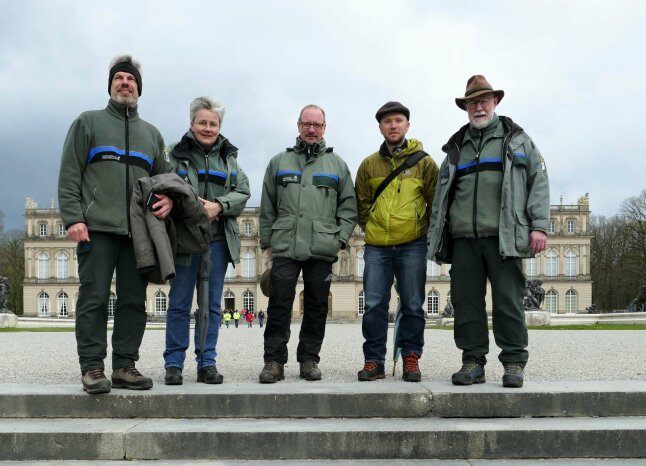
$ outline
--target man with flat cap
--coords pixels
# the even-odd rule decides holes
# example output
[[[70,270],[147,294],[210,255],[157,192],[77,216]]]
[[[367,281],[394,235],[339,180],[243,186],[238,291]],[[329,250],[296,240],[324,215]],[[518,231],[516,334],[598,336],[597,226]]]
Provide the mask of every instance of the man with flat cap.
[[[439,169],[431,157],[426,154],[420,141],[405,138],[410,125],[410,110],[399,102],[390,101],[383,105],[376,113],[379,129],[385,140],[378,151],[363,160],[358,170],[355,186],[358,211],[358,223],[365,233],[364,268],[363,279],[365,306],[362,324],[363,337],[364,367],[358,373],[358,381],[371,381],[384,378],[389,308],[393,280],[397,280],[401,315],[397,340],[403,359],[403,381],[418,382],[422,379],[418,361],[423,351],[425,320],[423,306],[425,299],[427,235],[429,218]]]
[[[529,258],[545,250],[550,211],[548,179],[543,158],[535,144],[520,126],[507,117],[496,115],[495,110],[504,95],[503,90],[495,90],[481,74],[468,79],[465,95],[455,99],[457,106],[467,112],[469,122],[450,138],[443,148],[447,155],[440,168],[440,179],[436,190],[429,234],[429,258],[439,263],[451,263],[451,298],[455,313],[454,337],[457,347],[462,350],[462,368],[451,377],[454,385],[468,385],[485,382],[485,367],[489,344],[485,299],[487,280],[491,284],[493,333],[496,343],[501,349],[499,359],[505,368],[502,382],[504,387],[523,387],[524,369],[528,359],[528,339],[523,306],[525,279],[522,269],[522,258]]]
[[[77,242],[78,269],[80,284],[76,313],[76,336],[83,388],[88,394],[108,393],[112,388],[149,389],[153,384],[151,379],[141,374],[135,367],[147,320],[145,304],[147,279],[138,273],[134,253],[129,213],[132,188],[137,179],[171,171],[164,154],[164,140],[155,127],[138,117],[137,104],[142,91],[141,66],[129,55],[120,55],[111,61],[108,81],[109,103],[105,109],[82,113],[72,124],[64,144],[59,176],[58,193],[61,215],[70,239]],[[117,297],[112,338],[112,375],[110,381],[103,373],[107,348],[108,298],[115,271]],[[158,200],[150,205],[155,216],[163,220],[172,209],[172,199],[157,193]]]

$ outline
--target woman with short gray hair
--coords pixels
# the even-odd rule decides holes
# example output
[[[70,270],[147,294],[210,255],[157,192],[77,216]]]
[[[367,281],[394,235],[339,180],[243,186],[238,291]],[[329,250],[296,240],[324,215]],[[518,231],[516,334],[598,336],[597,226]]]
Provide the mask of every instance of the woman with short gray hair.
[[[197,364],[197,381],[210,384],[223,383],[223,377],[216,369],[216,346],[219,332],[221,315],[221,302],[224,279],[229,262],[239,262],[240,246],[239,232],[236,218],[241,214],[250,195],[248,180],[238,163],[238,149],[225,138],[220,132],[225,110],[224,104],[218,100],[207,97],[198,97],[190,103],[190,128],[170,154],[170,160],[176,173],[196,189],[211,221],[213,240],[210,245],[211,269],[209,280],[209,315],[204,352],[200,352],[199,344],[200,322],[196,320],[195,335],[195,349]],[[176,263],[176,275],[171,281],[166,331],[166,347],[164,355],[166,373],[165,380],[166,385],[179,385],[183,383],[182,371],[184,366],[185,353],[189,346],[191,306],[199,272],[200,253],[184,257],[178,256]]]

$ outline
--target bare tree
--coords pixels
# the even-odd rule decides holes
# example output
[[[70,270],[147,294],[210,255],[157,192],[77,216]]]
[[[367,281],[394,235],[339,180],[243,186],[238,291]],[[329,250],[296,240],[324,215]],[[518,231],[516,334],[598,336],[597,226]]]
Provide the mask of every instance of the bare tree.
[[[20,232],[13,232],[6,235],[0,244],[0,276],[6,276],[9,280],[11,289],[7,303],[8,309],[18,314],[23,314],[23,294],[22,290],[23,286],[25,267],[24,247],[23,234]]]
[[[626,272],[630,274],[634,277],[636,283],[646,285],[646,188],[637,196],[629,198],[623,202],[620,211],[624,221],[627,234],[627,246],[629,250],[626,260]],[[634,292],[636,293],[640,287],[636,287]]]

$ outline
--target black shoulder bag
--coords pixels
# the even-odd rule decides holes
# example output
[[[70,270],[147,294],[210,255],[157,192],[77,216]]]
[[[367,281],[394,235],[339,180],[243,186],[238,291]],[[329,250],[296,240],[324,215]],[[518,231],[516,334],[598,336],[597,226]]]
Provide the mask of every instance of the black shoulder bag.
[[[414,153],[410,156],[392,172],[386,177],[378,187],[375,192],[373,196],[373,204],[379,196],[388,185],[394,179],[403,171],[408,168],[410,168],[416,164],[424,157],[429,155],[423,151],[419,151]]]

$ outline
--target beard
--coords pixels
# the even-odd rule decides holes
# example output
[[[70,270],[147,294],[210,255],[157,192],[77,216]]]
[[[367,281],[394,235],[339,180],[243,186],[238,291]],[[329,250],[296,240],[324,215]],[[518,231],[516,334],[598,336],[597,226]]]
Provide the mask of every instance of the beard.
[[[137,106],[138,98],[138,96],[132,95],[126,97],[119,94],[112,98],[118,103],[132,108]]]

